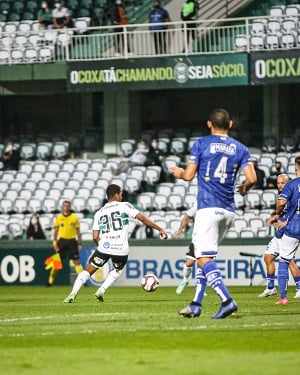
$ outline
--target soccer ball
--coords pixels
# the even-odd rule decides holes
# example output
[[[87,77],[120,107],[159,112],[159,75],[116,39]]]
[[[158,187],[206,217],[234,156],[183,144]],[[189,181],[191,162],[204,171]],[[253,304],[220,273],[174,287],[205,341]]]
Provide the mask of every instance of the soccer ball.
[[[144,275],[141,281],[141,287],[147,292],[151,292],[155,291],[158,287],[159,285],[159,281],[157,277],[153,274],[148,274]]]

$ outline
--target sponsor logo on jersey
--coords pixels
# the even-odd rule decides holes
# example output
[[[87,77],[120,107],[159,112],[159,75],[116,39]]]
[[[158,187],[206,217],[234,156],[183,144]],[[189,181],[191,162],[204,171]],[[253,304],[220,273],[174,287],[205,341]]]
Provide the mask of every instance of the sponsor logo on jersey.
[[[211,143],[210,146],[210,153],[214,154],[220,152],[230,155],[232,155],[236,154],[236,145],[234,144],[226,145],[228,144],[220,143]]]

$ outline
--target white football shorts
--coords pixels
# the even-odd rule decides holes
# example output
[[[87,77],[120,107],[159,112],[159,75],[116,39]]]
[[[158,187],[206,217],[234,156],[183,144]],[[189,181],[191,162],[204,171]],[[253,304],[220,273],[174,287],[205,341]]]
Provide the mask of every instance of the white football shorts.
[[[300,242],[298,239],[292,237],[288,237],[285,233],[281,239],[280,254],[279,254],[281,258],[282,258],[285,260],[290,260],[294,258],[297,250],[299,246]]]
[[[192,237],[192,241],[194,245],[195,249],[195,258],[206,257],[215,257],[218,253],[218,246],[224,238],[228,230],[231,226],[235,215],[235,213],[221,208],[206,208],[198,210],[195,217],[194,228]]]
[[[281,240],[281,238],[279,239],[275,237],[273,237],[268,244],[266,250],[265,249],[265,254],[275,255],[273,256],[278,257],[280,252]]]

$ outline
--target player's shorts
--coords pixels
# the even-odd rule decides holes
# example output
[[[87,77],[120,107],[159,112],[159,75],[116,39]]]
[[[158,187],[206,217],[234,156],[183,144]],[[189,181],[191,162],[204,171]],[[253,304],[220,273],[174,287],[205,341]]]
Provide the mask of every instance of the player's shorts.
[[[196,214],[192,239],[195,249],[195,254],[196,258],[207,257],[215,257],[218,253],[218,246],[224,238],[228,230],[231,226],[235,215],[234,212],[229,211],[222,208],[206,208],[202,209],[199,209]]]
[[[78,243],[76,239],[66,239],[60,238],[57,243],[57,244],[59,248],[59,252],[62,259],[66,259],[67,257],[70,259],[74,260],[78,260],[79,258]]]
[[[290,237],[285,234],[284,234],[281,240],[280,253],[281,254],[279,254],[282,259],[289,261],[296,257],[295,256],[295,255],[300,243],[300,239],[299,241],[297,238]]]
[[[278,257],[280,252],[281,240],[281,238],[273,237],[269,242],[265,251],[265,254],[273,255],[276,257]]]
[[[189,249],[187,253],[186,254],[186,258],[193,260],[196,260],[194,249],[194,244],[191,242],[189,245]]]
[[[89,263],[94,267],[98,269],[99,268],[103,267],[105,263],[106,263],[110,258],[115,269],[120,270],[124,268],[126,264],[128,259],[128,255],[115,255],[103,253],[98,250],[95,250],[93,254],[91,256],[89,260]]]

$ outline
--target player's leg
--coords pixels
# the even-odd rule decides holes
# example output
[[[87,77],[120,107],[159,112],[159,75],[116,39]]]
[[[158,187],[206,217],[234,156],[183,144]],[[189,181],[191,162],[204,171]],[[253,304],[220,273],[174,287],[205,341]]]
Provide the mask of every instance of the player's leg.
[[[287,304],[288,302],[287,293],[289,276],[288,271],[289,264],[292,259],[295,258],[295,254],[297,249],[299,245],[299,240],[295,239],[297,238],[290,237],[284,234],[281,240],[280,255],[280,260],[278,268],[278,283],[280,291],[280,299],[275,303],[280,304]]]
[[[193,234],[193,242],[195,245],[195,253],[198,265],[202,272],[197,272],[196,285],[206,285],[206,281],[209,284],[219,297],[221,301],[221,306],[218,312],[212,318],[217,319],[224,318],[237,310],[237,306],[235,302],[232,298],[223,281],[221,273],[214,259],[217,255],[218,251],[218,245],[223,239],[233,220],[234,214],[225,210],[217,209],[217,213],[215,209],[205,209],[197,211],[195,222],[195,228]],[[202,300],[205,293],[197,293],[197,287],[195,295],[191,304],[186,308],[191,310],[190,316],[199,316],[201,312]],[[189,317],[184,308],[178,314]]]
[[[276,271],[275,263],[274,261],[279,254],[279,248],[280,240],[275,237],[268,243],[264,256],[264,261],[266,266],[267,280],[267,286],[264,291],[260,294],[259,295],[260,298],[275,295],[277,294],[277,291],[275,287]]]
[[[82,286],[88,281],[91,275],[95,273],[97,269],[101,267],[108,261],[109,257],[102,254],[97,250],[95,250],[95,251],[90,258],[89,262],[86,267],[86,269],[79,273],[73,285],[72,291],[64,301],[64,303],[70,303],[74,302],[75,299]]]
[[[101,302],[104,302],[104,295],[106,291],[121,275],[122,271],[126,264],[128,259],[128,255],[120,256],[118,256],[112,255],[111,258],[114,268],[111,270],[102,284],[98,289],[95,294],[96,298]]]
[[[176,294],[181,294],[185,288],[189,283],[189,278],[191,274],[192,270],[193,267],[196,260],[195,256],[194,255],[194,247],[193,243],[190,243],[189,247],[189,251],[186,254],[186,261],[183,267],[183,279],[179,285],[176,290]]]
[[[291,260],[289,264],[289,268],[293,276],[296,286],[296,293],[294,297],[295,298],[300,298],[300,270],[296,264],[294,260],[295,259]]]

